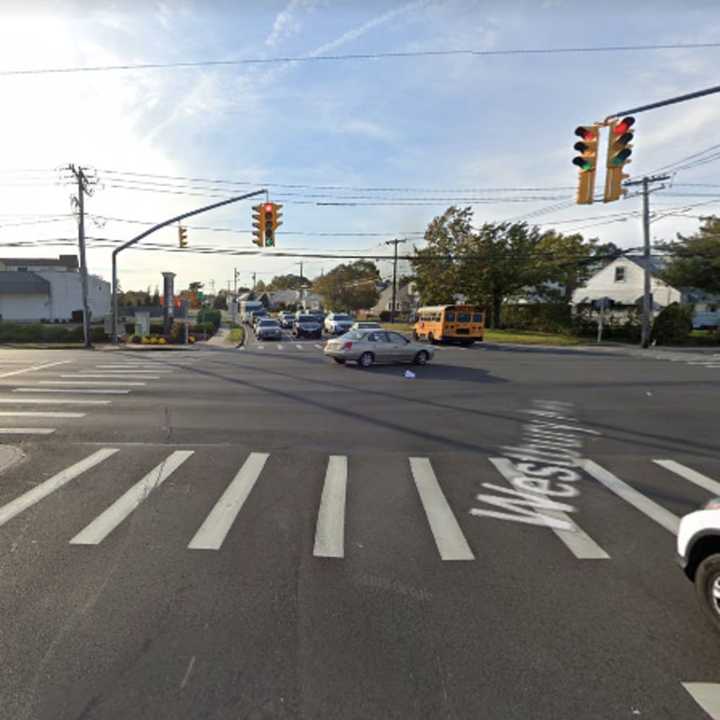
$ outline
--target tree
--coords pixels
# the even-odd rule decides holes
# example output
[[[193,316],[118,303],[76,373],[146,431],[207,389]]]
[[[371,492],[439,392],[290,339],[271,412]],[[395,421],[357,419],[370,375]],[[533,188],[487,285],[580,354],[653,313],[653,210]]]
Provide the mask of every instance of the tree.
[[[196,293],[203,289],[204,284],[202,282],[194,281],[196,282],[191,282],[188,287],[188,288],[191,293]]]
[[[265,292],[267,289],[266,285],[263,280],[258,280],[255,285],[254,292],[259,293]]]
[[[710,293],[720,293],[720,218],[713,216],[703,218],[699,230],[694,234],[687,237],[678,234],[676,241],[662,244],[661,248],[670,254],[671,259],[660,275],[664,281],[676,288],[687,287],[695,288]]]
[[[154,306],[160,306],[160,297],[159,288],[156,284],[151,300],[151,304]]]
[[[225,290],[220,290],[214,299],[213,304],[213,309],[228,310],[227,301],[227,295]]]
[[[311,283],[308,279],[295,274],[287,274],[273,277],[273,278],[266,288],[269,290],[275,291],[286,290],[297,290],[308,287]]]
[[[377,301],[379,296],[377,285],[380,275],[377,267],[372,261],[360,260],[349,264],[340,264],[324,275],[314,281],[313,290],[322,296],[326,306],[333,310],[349,312],[372,307]]]
[[[525,223],[486,223],[476,230],[472,226],[472,211],[469,207],[462,209],[451,207],[444,214],[432,220],[425,234],[426,248],[416,251],[413,263],[419,290],[425,304],[452,303],[457,294],[465,295],[472,304],[490,307],[490,327],[498,327],[501,322],[501,311],[503,301],[523,288],[535,286],[545,280],[548,270],[543,264],[538,248],[543,237],[538,228],[529,226]]]

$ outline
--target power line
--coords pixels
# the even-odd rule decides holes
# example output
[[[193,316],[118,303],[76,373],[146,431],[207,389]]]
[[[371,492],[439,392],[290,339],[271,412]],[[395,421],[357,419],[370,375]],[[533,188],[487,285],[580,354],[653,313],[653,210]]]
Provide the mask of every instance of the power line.
[[[0,71],[0,76],[35,76],[40,75],[116,71],[129,71],[210,67],[228,67],[246,65],[260,65],[302,63],[315,63],[358,60],[401,59],[424,57],[443,57],[460,56],[483,57],[522,55],[545,55],[632,52],[667,50],[707,49],[720,47],[720,41],[706,43],[679,43],[553,48],[515,48],[491,50],[453,49],[383,52],[324,55],[316,55],[216,60],[182,61],[165,63],[145,63],[63,67],[33,68],[20,68]]]
[[[445,188],[392,187],[330,185],[318,185],[298,183],[290,184],[266,182],[203,178],[188,176],[178,176],[107,169],[98,169],[97,171],[112,175],[131,176],[137,178],[139,183],[144,178],[183,181],[191,183],[229,185],[233,186],[258,185],[265,187],[275,187],[291,189],[306,189],[363,192],[435,192],[458,193],[493,192],[545,192],[552,191],[573,190],[575,186],[525,187]],[[129,180],[124,178],[123,183]]]

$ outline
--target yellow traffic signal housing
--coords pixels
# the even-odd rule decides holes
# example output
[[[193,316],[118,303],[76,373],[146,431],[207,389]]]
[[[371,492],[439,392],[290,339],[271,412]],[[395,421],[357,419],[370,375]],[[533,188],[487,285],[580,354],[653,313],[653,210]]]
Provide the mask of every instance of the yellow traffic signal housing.
[[[630,157],[632,153],[632,141],[634,137],[632,127],[635,121],[633,117],[627,117],[622,120],[612,122],[609,126],[609,135],[607,157],[605,187],[603,201],[607,203],[618,200],[623,194],[622,182],[630,176],[623,172],[625,165],[631,162]]]
[[[267,202],[262,206],[265,223],[265,247],[274,247],[276,238],[276,230],[282,223],[281,218],[283,214],[279,211],[283,206],[272,202]]]
[[[574,149],[580,154],[573,159],[572,163],[579,167],[578,187],[576,199],[576,204],[592,204],[597,170],[597,159],[599,135],[599,128],[594,126],[578,126],[574,134],[582,139],[574,144]]]
[[[264,247],[265,243],[266,221],[266,216],[264,210],[264,204],[258,205],[252,207],[253,233],[253,243],[260,247]]]
[[[188,247],[187,233],[187,229],[183,226],[178,226],[178,239],[180,248],[184,248]]]

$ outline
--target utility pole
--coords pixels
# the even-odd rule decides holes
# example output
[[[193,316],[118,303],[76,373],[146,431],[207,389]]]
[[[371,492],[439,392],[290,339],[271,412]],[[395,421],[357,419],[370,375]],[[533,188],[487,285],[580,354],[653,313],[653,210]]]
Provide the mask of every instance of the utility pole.
[[[238,268],[234,268],[234,295],[237,296],[238,286],[238,281],[239,273],[237,269]]]
[[[92,348],[90,317],[88,297],[88,283],[85,238],[84,209],[84,198],[85,194],[91,195],[88,179],[81,166],[76,167],[72,164],[67,167],[78,183],[78,195],[74,199],[78,209],[78,241],[80,261],[80,272],[83,313],[83,332],[85,348]]]
[[[644,288],[643,297],[641,333],[641,345],[643,349],[649,347],[650,343],[652,308],[653,303],[651,289],[651,255],[650,232],[650,210],[649,206],[650,184],[671,179],[669,175],[644,177],[640,180],[625,182],[623,187],[642,186],[643,206],[643,211],[642,215],[643,225]]]
[[[407,242],[404,240],[395,239],[384,243],[387,245],[394,245],[393,273],[392,288],[392,301],[390,322],[394,324],[396,307],[397,283],[397,273],[398,251],[398,244]]]
[[[256,285],[256,272],[253,272],[252,275],[253,286],[253,291],[255,291]]]

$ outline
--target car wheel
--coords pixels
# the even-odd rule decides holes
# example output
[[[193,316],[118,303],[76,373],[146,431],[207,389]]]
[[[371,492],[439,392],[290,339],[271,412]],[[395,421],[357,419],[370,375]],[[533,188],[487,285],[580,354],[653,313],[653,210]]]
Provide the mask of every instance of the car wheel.
[[[373,364],[374,360],[374,355],[370,352],[364,352],[359,356],[358,361],[358,366],[364,368],[368,368]]]
[[[714,554],[705,558],[698,566],[695,576],[695,586],[697,595],[704,612],[716,629],[720,631],[720,554]]]
[[[415,356],[414,360],[414,364],[419,365],[426,365],[429,360],[429,355],[427,351],[421,349]]]
[[[345,364],[346,360],[342,358],[333,358],[334,361],[338,364]]]

